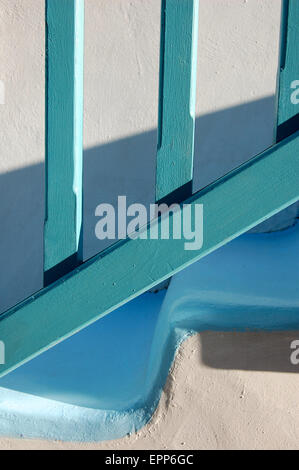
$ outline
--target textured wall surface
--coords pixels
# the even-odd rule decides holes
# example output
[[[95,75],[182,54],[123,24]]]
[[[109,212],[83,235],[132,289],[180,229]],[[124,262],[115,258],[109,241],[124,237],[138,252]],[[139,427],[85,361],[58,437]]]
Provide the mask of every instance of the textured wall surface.
[[[86,0],[85,137],[85,258],[91,256],[103,246],[94,236],[95,217],[94,210],[99,203],[114,201],[117,195],[127,194],[129,201],[152,202],[154,197],[154,178],[157,117],[160,17],[160,0]],[[273,143],[275,116],[275,98],[281,0],[201,0],[200,5],[198,86],[195,173],[195,189],[202,187]],[[0,105],[0,218],[1,222],[0,239],[0,312],[5,310],[42,286],[42,248],[44,205],[44,61],[45,55],[44,0],[0,0],[0,79],[4,82],[6,93],[4,105]]]

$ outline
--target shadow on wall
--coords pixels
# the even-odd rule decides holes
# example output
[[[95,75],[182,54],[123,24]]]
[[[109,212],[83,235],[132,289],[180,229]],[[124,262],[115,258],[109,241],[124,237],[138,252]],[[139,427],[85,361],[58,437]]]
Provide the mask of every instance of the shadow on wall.
[[[205,332],[201,333],[199,337],[199,345],[201,354],[200,358],[200,362],[211,368],[218,369],[272,372],[295,373],[299,373],[299,366],[291,363],[291,355],[293,351],[290,346],[294,341],[299,341],[299,332],[274,332],[268,333],[264,331],[260,332],[231,333]]]
[[[1,222],[0,241],[1,258],[0,277],[0,312],[4,311],[38,290],[42,287],[43,269],[44,175],[44,164],[36,164],[31,166],[0,175],[0,218]],[[84,258],[89,258],[106,247],[108,243],[97,240],[94,233],[96,221],[94,214],[95,209],[101,202],[116,204],[118,195],[127,195],[128,204],[139,202],[147,205],[154,202],[155,170],[155,160],[157,132],[154,130],[88,149],[84,152]],[[197,191],[271,145],[273,141],[273,136],[275,109],[275,97],[269,97],[196,118],[196,143],[194,169],[194,191]],[[296,209],[292,209],[291,216],[294,220]]]

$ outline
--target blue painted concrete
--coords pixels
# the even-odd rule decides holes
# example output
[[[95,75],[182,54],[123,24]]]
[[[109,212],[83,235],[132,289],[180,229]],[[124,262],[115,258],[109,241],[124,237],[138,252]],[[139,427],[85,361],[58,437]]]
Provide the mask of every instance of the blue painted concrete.
[[[152,294],[146,294],[119,309],[115,313],[105,317],[89,327],[6,376],[0,380],[0,386],[77,406],[107,410],[111,409],[119,411],[135,405],[142,397],[142,390],[146,375],[146,365],[149,360],[151,345],[158,314],[166,291],[162,291],[158,295]]]
[[[299,329],[299,226],[283,232],[243,236],[183,271],[173,278],[166,295],[164,291],[157,294],[145,294],[0,380],[0,435],[64,440],[93,441],[118,438],[141,428],[151,417],[158,403],[172,361],[179,344],[188,336],[196,331],[211,330],[278,330]]]

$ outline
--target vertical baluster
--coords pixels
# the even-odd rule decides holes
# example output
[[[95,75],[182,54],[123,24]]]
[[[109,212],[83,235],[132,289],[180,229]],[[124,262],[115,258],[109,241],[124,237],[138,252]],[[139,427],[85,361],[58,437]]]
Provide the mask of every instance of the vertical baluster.
[[[156,186],[156,200],[160,201],[167,196],[172,199],[183,199],[192,193],[195,115],[196,74],[197,56],[198,24],[198,0],[162,0],[161,40],[160,63],[159,123],[158,128],[158,140]]]
[[[299,0],[283,0],[282,27],[281,50],[281,60],[279,81],[278,108],[278,118],[277,141],[280,141],[295,132],[299,129],[299,93],[295,91],[299,89]]]
[[[82,261],[82,164],[83,142],[83,58],[84,36],[84,0],[46,0],[46,52],[47,56],[46,63],[46,209],[44,239],[44,260],[45,282],[46,286],[72,269]]]

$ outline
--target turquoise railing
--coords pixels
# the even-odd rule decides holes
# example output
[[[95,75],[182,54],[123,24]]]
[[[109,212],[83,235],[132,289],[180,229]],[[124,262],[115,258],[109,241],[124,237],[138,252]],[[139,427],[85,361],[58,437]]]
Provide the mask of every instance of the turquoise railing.
[[[46,153],[46,210],[44,255],[45,288],[0,316],[0,338],[6,346],[6,364],[0,366],[0,377],[167,278],[297,201],[299,197],[299,126],[297,108],[291,100],[293,85],[299,78],[299,0],[285,0],[284,4],[278,106],[277,143],[265,151],[198,193],[192,194],[198,11],[198,0],[162,0],[159,118],[159,132],[157,155],[156,200],[192,205],[204,204],[204,242],[200,251],[185,251],[184,240],[125,239],[84,263],[82,259],[82,142],[83,88],[84,0],[47,0]]]

